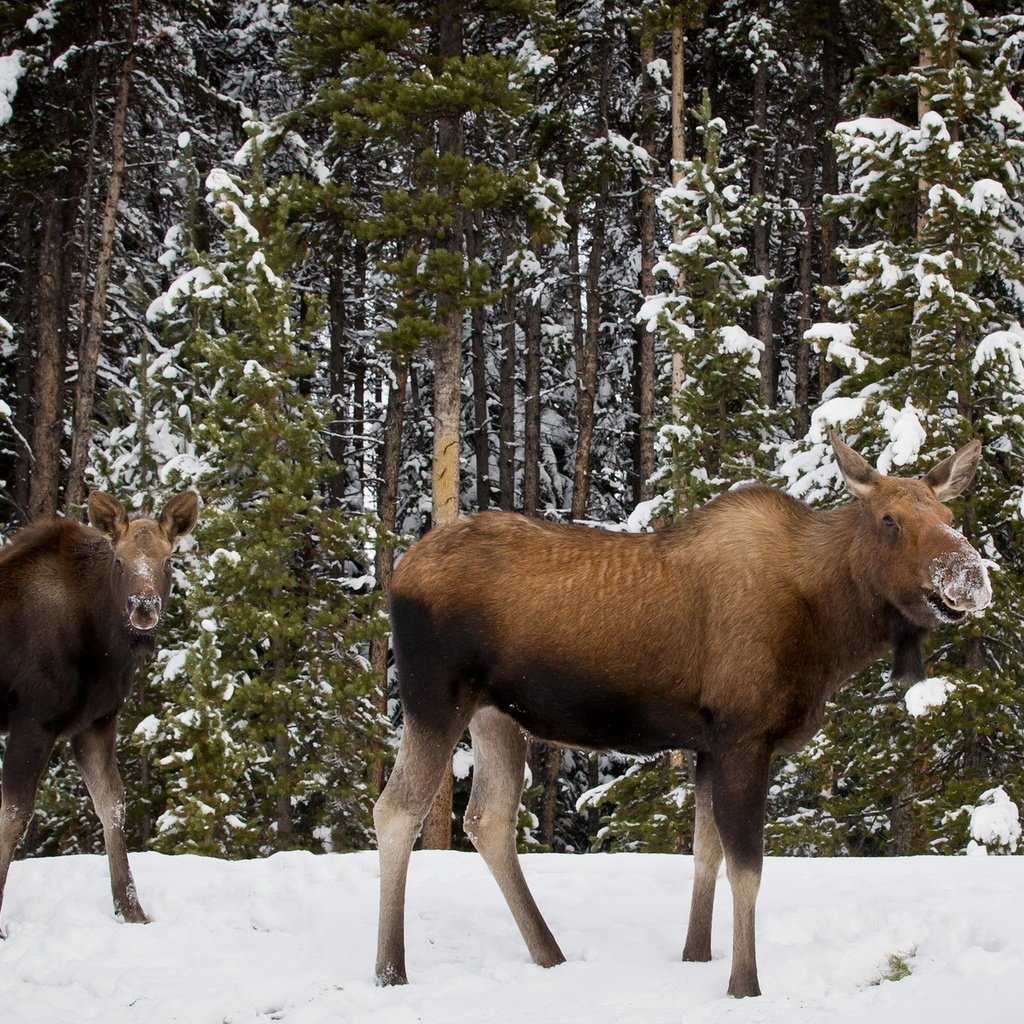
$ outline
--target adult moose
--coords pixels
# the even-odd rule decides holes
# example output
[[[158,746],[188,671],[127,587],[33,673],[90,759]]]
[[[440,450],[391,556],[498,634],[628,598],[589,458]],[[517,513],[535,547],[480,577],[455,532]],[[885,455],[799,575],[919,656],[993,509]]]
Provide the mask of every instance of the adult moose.
[[[169,500],[158,518],[129,518],[123,504],[98,491],[89,496],[90,527],[69,519],[48,520],[22,529],[0,552],[0,730],[9,733],[3,765],[0,810],[0,908],[10,862],[32,816],[38,783],[57,739],[68,738],[103,827],[115,910],[128,922],[147,922],[129,868],[123,831],[125,799],[115,753],[117,715],[130,689],[136,661],[153,646],[155,632],[163,618],[171,582],[170,556],[179,540],[193,529],[199,512],[197,495],[187,491]]]
[[[797,749],[818,729],[826,699],[852,674],[891,649],[895,676],[917,679],[924,676],[919,644],[927,631],[986,607],[992,596],[983,562],[961,534],[950,528],[952,516],[942,503],[960,494],[973,478],[982,445],[974,440],[918,480],[881,476],[854,450],[833,436],[832,446],[845,482],[857,501],[820,512],[777,490],[758,486],[730,491],[662,532],[634,535],[545,523],[505,513],[482,513],[429,533],[400,562],[392,586],[393,639],[405,726],[395,769],[375,808],[381,883],[377,976],[381,984],[405,983],[404,926],[405,885],[411,847],[459,737],[468,724],[474,749],[473,783],[464,829],[495,877],[535,962],[547,967],[565,959],[532,899],[518,862],[514,840],[527,733],[577,747],[649,754],[678,747],[696,750],[695,878],[683,960],[708,961],[716,875],[724,853],[734,904],[733,958],[728,992],[736,997],[758,995],[753,918],[762,869],[765,800],[772,753]]]

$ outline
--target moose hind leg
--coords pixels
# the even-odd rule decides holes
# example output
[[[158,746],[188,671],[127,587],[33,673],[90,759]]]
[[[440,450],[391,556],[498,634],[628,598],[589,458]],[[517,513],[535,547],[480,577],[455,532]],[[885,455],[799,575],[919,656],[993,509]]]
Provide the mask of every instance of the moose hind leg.
[[[509,717],[493,708],[478,709],[470,723],[474,760],[472,789],[464,821],[464,830],[484,860],[498,884],[534,961],[541,966],[550,967],[564,962],[565,958],[542,916],[526,883],[516,848],[516,821],[523,785],[527,740],[520,727]]]
[[[127,923],[148,923],[148,919],[139,902],[136,887],[130,870],[124,833],[125,809],[125,792],[116,759],[116,715],[110,715],[73,738],[72,748],[103,829],[104,841],[108,859],[114,909]]]
[[[696,755],[695,799],[694,875],[688,928],[683,954],[683,961],[706,962],[711,960],[711,929],[717,876],[723,856],[722,845],[712,807],[711,754],[700,752]]]
[[[31,722],[19,722],[11,726],[3,764],[2,793],[0,800],[0,908],[2,908],[4,888],[10,865],[15,851],[26,831],[33,815],[36,793],[40,778],[51,754],[55,739],[53,735]]]
[[[770,753],[764,744],[755,740],[718,746],[712,756],[712,794],[714,815],[724,851],[734,910],[733,953],[728,994],[737,997],[760,995],[755,954],[755,907],[762,873],[764,820]]]
[[[404,914],[407,874],[412,847],[438,790],[455,744],[465,729],[469,713],[458,713],[445,725],[426,725],[410,714],[407,707],[401,743],[395,765],[388,782],[373,808],[380,863],[380,899],[376,972],[378,985],[407,984],[405,961]]]

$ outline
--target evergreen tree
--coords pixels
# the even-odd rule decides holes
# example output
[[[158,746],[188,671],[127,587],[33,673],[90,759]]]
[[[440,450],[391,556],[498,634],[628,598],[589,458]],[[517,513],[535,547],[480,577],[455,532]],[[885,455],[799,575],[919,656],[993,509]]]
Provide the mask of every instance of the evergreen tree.
[[[1021,229],[1021,182],[1024,112],[1011,97],[1024,26],[1020,17],[982,17],[960,0],[888,4],[903,31],[910,70],[881,81],[875,104],[918,111],[917,124],[892,117],[866,117],[839,125],[835,141],[851,185],[836,206],[854,227],[855,238],[838,253],[849,280],[827,292],[837,323],[817,325],[809,334],[848,372],[827,391],[804,445],[785,465],[796,493],[818,500],[838,497],[838,480],[825,462],[825,428],[833,424],[863,450],[879,450],[878,470],[906,475],[921,472],[973,435],[983,439],[986,454],[978,480],[957,511],[966,535],[991,560],[996,601],[983,615],[938,638],[928,659],[929,672],[948,681],[947,700],[915,718],[907,713],[900,690],[871,670],[837,700],[839,713],[827,716],[824,737],[788,767],[788,784],[774,795],[789,824],[779,832],[779,844],[832,851],[949,852],[965,849],[968,817],[961,812],[998,784],[1019,795],[1024,751],[1015,668],[1021,652],[1020,476],[1013,466],[1024,446],[1024,432],[1011,410],[1020,405]]]
[[[287,183],[271,189],[262,180],[257,163],[249,182],[215,169],[207,179],[208,197],[224,227],[224,250],[201,255],[163,303],[168,313],[183,305],[194,320],[195,332],[179,357],[192,376],[194,391],[189,406],[193,442],[203,456],[192,477],[205,502],[197,540],[205,555],[202,571],[187,600],[199,636],[171,666],[184,691],[170,690],[147,735],[170,779],[166,787],[167,808],[158,820],[158,845],[237,855],[291,847],[351,846],[363,842],[369,818],[363,755],[372,747],[373,714],[363,705],[369,682],[358,647],[368,638],[367,606],[350,579],[362,561],[363,525],[328,515],[323,489],[331,471],[325,450],[324,413],[311,402],[307,385],[319,324],[316,308],[283,276],[294,259]]]
[[[758,360],[763,346],[741,326],[745,311],[772,282],[746,272],[748,253],[741,240],[757,216],[757,204],[743,195],[739,161],[720,163],[725,124],[712,116],[707,91],[700,106],[693,111],[704,146],[703,155],[682,163],[678,183],[662,193],[658,205],[676,229],[673,242],[655,270],[672,278],[675,290],[649,298],[640,313],[684,359],[685,380],[659,433],[661,499],[643,506],[633,525],[646,526],[659,504],[672,519],[700,506],[731,484],[763,473],[770,436],[770,411],[760,403]],[[603,793],[603,799],[616,804],[603,829],[602,841],[630,848],[681,849],[692,831],[692,790],[680,758],[655,760],[627,773]]]

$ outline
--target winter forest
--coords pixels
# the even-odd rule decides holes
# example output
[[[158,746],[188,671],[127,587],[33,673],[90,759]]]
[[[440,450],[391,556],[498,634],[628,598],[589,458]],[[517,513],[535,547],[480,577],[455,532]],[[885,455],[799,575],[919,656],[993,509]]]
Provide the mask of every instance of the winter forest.
[[[835,696],[822,729],[802,752],[775,759],[766,838],[769,853],[834,856],[1017,851],[1024,774],[1024,16],[1011,0],[420,0],[273,3],[262,0],[9,0],[0,9],[0,526],[6,534],[43,515],[85,516],[85,495],[100,488],[147,512],[186,487],[202,495],[201,521],[176,562],[173,611],[121,717],[120,757],[129,795],[129,848],[244,858],[282,850],[358,850],[372,847],[370,811],[391,766],[402,720],[389,670],[387,593],[395,558],[432,525],[487,507],[635,532],[667,524],[732,486],[757,479],[821,507],[848,500],[826,439],[834,429],[884,473],[916,476],[975,436],[985,448],[975,487],[954,505],[958,525],[987,560],[996,600],[984,615],[936,633],[926,653],[929,681],[909,699],[879,662]],[[532,743],[519,826],[522,850],[691,851],[694,797],[686,758],[594,755]],[[53,760],[23,853],[99,851],[102,833],[68,754]],[[473,758],[466,742],[424,831],[424,845],[467,847],[460,826]]]

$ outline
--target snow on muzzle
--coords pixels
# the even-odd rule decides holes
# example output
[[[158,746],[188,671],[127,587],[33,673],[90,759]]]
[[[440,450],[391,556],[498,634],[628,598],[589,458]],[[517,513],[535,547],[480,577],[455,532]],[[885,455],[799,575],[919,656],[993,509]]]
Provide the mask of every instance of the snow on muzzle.
[[[159,596],[155,595],[129,595],[128,602],[129,621],[132,627],[140,631],[149,631],[153,629],[159,624],[162,608],[162,602]]]
[[[937,594],[948,609],[958,613],[979,612],[989,605],[992,599],[992,590],[985,564],[979,554],[958,534],[959,543],[955,549],[941,554],[933,559],[931,567],[931,579]]]

